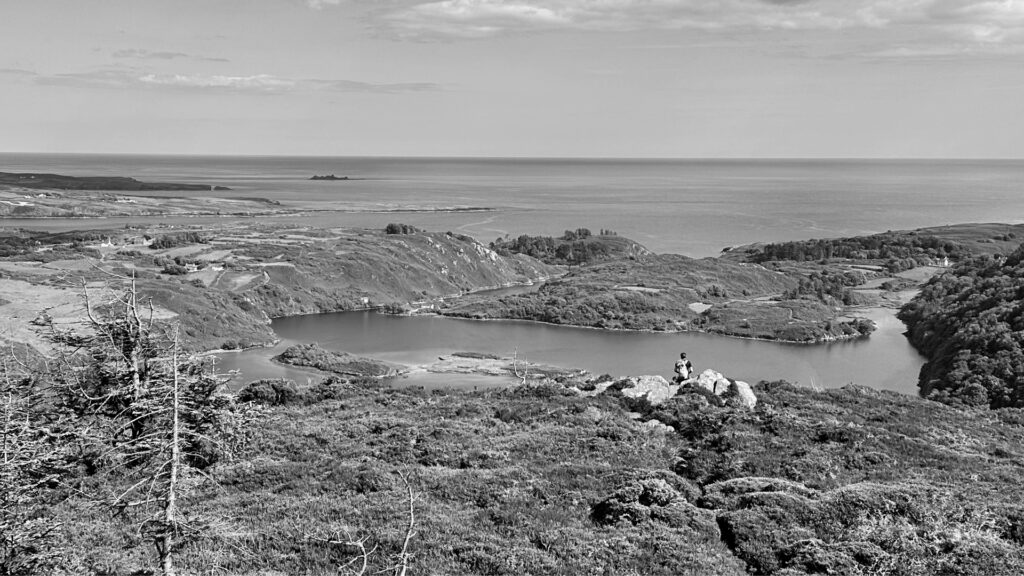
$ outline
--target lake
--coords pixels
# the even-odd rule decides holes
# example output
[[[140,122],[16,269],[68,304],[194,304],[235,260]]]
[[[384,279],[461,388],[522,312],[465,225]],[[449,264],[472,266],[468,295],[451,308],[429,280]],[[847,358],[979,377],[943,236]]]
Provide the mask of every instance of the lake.
[[[366,311],[288,317],[274,320],[272,326],[283,341],[272,350],[261,349],[218,354],[218,371],[238,369],[243,373],[242,383],[258,378],[285,377],[301,382],[321,377],[315,373],[275,364],[268,359],[296,342],[316,342],[322,347],[409,365],[427,364],[441,356],[457,351],[483,352],[524,359],[615,376],[657,374],[670,378],[678,353],[685,350],[698,372],[710,367],[732,378],[752,382],[779,379],[810,386],[837,387],[853,383],[915,395],[917,377],[922,360],[902,335],[904,328],[889,309],[872,309],[862,312],[880,325],[868,339],[813,345],[776,343],[694,333],[655,333],[595,330],[517,321],[479,321],[428,316],[395,316]],[[398,384],[467,387],[496,383],[493,378],[419,373],[407,377]]]

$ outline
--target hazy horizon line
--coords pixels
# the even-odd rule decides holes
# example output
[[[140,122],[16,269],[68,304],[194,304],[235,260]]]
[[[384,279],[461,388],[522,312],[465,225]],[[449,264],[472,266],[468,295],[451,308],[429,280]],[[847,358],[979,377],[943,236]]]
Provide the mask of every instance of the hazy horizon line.
[[[496,155],[385,155],[363,154],[261,154],[200,153],[101,152],[0,151],[0,155],[25,156],[95,156],[208,158],[313,158],[336,159],[340,158],[363,159],[454,160],[511,160],[554,161],[898,161],[1024,161],[1024,157],[947,157],[845,156],[627,156],[562,156]]]

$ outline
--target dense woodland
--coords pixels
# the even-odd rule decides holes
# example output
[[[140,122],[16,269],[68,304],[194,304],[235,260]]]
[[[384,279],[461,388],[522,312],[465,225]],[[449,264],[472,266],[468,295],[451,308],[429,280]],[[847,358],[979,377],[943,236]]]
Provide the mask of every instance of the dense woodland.
[[[910,340],[928,359],[921,372],[919,385],[922,396],[943,401],[956,401],[971,405],[988,405],[992,407],[1024,407],[1024,245],[1005,257],[982,256],[968,260],[930,281],[916,298],[901,310],[898,317],[908,325]]]
[[[858,260],[883,260],[891,273],[905,270],[921,265],[932,264],[947,257],[952,260],[958,260],[968,255],[968,251],[962,244],[931,235],[914,232],[888,232],[880,234],[850,238],[820,239],[766,244],[751,255],[754,262],[763,263],[783,260],[806,261],[825,260],[835,258]]]
[[[489,247],[504,257],[513,254],[524,254],[549,264],[570,265],[580,265],[603,261],[623,256],[621,242],[613,242],[607,241],[618,236],[614,231],[602,229],[596,237],[588,228],[579,228],[575,230],[567,230],[561,237],[521,235],[513,239],[496,239]]]

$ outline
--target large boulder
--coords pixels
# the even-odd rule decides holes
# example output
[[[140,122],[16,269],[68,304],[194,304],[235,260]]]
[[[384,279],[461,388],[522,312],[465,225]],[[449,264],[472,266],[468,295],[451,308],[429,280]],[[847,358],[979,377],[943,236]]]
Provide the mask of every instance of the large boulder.
[[[732,405],[745,407],[752,410],[757,405],[757,398],[749,384],[745,382],[730,380],[720,373],[711,369],[705,369],[698,377],[686,380],[685,385],[705,390],[728,401]]]
[[[729,380],[720,373],[711,369],[705,369],[695,380],[691,379],[692,385],[706,389],[716,395],[721,395],[728,391],[730,384]]]
[[[728,391],[723,395],[729,403],[736,405],[745,407],[752,410],[757,404],[757,398],[749,384],[742,381],[733,381],[730,385]]]
[[[633,399],[643,399],[653,406],[657,406],[676,395],[680,387],[679,385],[670,384],[665,378],[659,375],[646,375],[627,378],[615,384],[620,389],[623,396]]]
[[[794,494],[804,498],[817,499],[819,492],[800,483],[780,478],[770,477],[738,477],[710,484],[704,487],[704,493],[699,502],[700,506],[712,509],[731,508],[735,507],[742,496],[750,494],[772,492]]]

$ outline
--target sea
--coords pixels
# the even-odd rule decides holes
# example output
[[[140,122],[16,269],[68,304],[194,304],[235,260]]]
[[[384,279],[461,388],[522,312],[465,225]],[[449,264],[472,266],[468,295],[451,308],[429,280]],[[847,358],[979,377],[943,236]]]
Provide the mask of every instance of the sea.
[[[755,242],[850,236],[894,230],[969,222],[1024,223],[1024,160],[793,160],[437,158],[165,156],[59,154],[0,154],[0,172],[49,172],[81,176],[129,176],[145,181],[172,181],[231,187],[231,191],[200,193],[205,196],[269,198],[311,212],[276,220],[322,225],[379,227],[395,221],[433,230],[461,232],[485,242],[508,235],[559,235],[567,229],[611,230],[640,242],[655,252],[702,257],[719,254],[723,248]],[[79,223],[3,220],[3,226],[78,227]],[[310,181],[311,176],[330,174],[350,179],[336,181]],[[127,220],[113,218],[87,225],[122,226]]]
[[[434,231],[455,231],[484,241],[523,234],[561,235],[567,229],[609,230],[636,240],[657,253],[678,253],[697,258],[718,255],[723,249],[751,243],[848,236],[969,222],[1024,223],[1024,160],[593,159],[171,156],[59,154],[0,154],[0,172],[51,172],[79,176],[127,176],[146,181],[184,182],[230,187],[227,191],[165,194],[272,199],[303,214],[268,218],[273,222],[305,225],[380,228],[395,221]],[[522,353],[530,359],[617,375],[660,373],[669,377],[677,349],[689,350],[699,370],[710,367],[742,380],[780,379],[811,386],[836,387],[851,383],[915,394],[917,373],[923,361],[902,335],[903,327],[890,310],[864,311],[880,328],[867,340],[808,346],[751,341],[699,334],[627,334],[520,323],[477,322],[440,318],[395,318],[362,312],[276,320],[273,325],[284,345],[310,339],[328,347],[410,364],[424,363],[438,355],[466,349],[503,354]],[[57,230],[111,228],[140,223],[197,224],[252,220],[244,217],[177,217],[73,220],[0,219],[0,227]],[[246,378],[285,376],[300,379],[311,375],[270,363],[274,349],[224,355],[221,369],[240,369]],[[412,382],[431,386],[439,379],[420,374]],[[330,173],[347,180],[314,181],[309,178]]]

